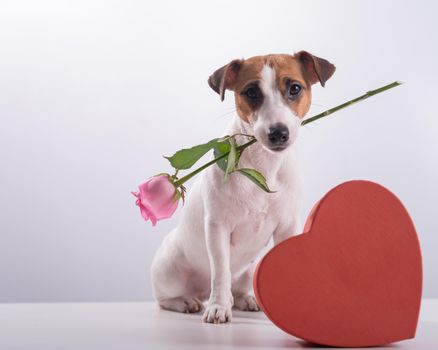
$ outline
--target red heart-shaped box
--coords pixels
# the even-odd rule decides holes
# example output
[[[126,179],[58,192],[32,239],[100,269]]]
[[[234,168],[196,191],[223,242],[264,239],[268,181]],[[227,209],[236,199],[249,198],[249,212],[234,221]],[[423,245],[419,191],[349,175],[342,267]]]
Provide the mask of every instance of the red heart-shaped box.
[[[254,277],[254,289],[258,303],[272,322],[287,333],[313,343],[331,346],[350,347],[376,346],[415,337],[420,307],[422,287],[422,268],[420,247],[413,223],[408,213],[398,198],[386,188],[370,181],[351,181],[342,184],[329,191],[314,207],[307,220],[303,234],[286,239],[268,252],[258,265]]]

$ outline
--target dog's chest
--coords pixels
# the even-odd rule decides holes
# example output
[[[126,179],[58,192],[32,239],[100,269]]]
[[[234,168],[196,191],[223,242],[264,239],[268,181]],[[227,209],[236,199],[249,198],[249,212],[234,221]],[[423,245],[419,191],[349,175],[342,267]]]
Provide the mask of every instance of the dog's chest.
[[[247,210],[236,225],[231,236],[231,246],[237,249],[247,250],[249,254],[252,252],[257,253],[265,245],[269,242],[273,232],[278,224],[279,219],[273,212],[274,209],[272,204],[267,203],[265,206],[260,207],[255,211]]]

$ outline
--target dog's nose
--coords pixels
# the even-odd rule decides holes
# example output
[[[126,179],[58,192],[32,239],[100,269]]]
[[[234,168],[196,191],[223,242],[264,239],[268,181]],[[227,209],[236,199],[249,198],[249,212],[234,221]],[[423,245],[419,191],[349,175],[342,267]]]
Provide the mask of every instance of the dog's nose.
[[[289,131],[285,124],[281,124],[279,123],[269,128],[268,138],[272,145],[282,145],[288,141],[289,137]]]

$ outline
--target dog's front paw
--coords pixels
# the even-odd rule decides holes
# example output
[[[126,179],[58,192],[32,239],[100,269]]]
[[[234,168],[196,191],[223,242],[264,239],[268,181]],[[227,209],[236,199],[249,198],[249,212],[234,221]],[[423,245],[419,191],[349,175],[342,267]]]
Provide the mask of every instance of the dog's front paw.
[[[260,311],[260,307],[258,305],[254,296],[246,294],[241,294],[243,295],[235,296],[234,299],[234,307],[239,310],[246,311]]]
[[[227,307],[219,304],[209,304],[206,308],[204,313],[203,316],[203,321],[209,323],[215,323],[215,324],[231,322],[231,307]]]

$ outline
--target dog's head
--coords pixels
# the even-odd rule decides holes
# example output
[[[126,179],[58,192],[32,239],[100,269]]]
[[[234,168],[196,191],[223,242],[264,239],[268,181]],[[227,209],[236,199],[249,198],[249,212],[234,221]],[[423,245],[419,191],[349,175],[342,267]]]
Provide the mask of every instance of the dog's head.
[[[256,138],[267,149],[276,152],[284,150],[295,141],[303,118],[310,108],[311,100],[311,86],[318,82],[323,86],[328,79],[332,76],[335,70],[335,66],[326,60],[315,56],[302,50],[294,55],[282,54],[274,54],[262,56],[256,56],[245,60],[237,59],[215,71],[208,79],[209,86],[224,99],[226,89],[234,91],[236,108],[240,118],[252,128]]]

